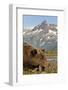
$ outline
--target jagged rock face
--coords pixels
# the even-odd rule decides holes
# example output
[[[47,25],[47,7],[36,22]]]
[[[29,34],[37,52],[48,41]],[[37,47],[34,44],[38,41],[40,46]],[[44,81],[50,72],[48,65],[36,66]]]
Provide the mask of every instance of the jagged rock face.
[[[40,26],[40,28],[44,30],[45,33],[48,33],[48,26],[47,21],[43,21]]]
[[[32,29],[34,31],[38,29],[39,31],[41,29],[45,32],[43,33],[48,33],[48,25],[46,20],[44,21],[40,24],[36,26]]]
[[[46,20],[44,21],[40,24],[36,26],[31,30],[27,31],[23,34],[23,41],[27,43],[32,45],[33,47],[46,49],[47,50],[56,50],[57,48],[57,32],[56,25],[49,25]],[[50,26],[51,26],[51,27],[50,28]]]

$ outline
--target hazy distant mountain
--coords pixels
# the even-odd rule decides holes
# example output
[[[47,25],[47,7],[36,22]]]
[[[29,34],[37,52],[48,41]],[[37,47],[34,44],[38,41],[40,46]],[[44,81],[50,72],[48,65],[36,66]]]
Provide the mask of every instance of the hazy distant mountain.
[[[46,20],[44,21],[40,24],[39,24],[36,26],[31,30],[30,30],[23,32],[23,36],[24,40],[23,38],[24,42],[25,42],[30,44],[35,47],[39,47],[49,50],[56,50],[57,48],[57,27],[56,29],[57,25],[52,24],[54,25],[50,24],[48,24]]]

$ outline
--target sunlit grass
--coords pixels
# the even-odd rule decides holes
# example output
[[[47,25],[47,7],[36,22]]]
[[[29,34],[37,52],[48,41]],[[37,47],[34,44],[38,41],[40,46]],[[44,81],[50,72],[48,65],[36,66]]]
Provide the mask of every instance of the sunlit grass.
[[[47,51],[45,52],[46,56],[57,56],[57,51]]]

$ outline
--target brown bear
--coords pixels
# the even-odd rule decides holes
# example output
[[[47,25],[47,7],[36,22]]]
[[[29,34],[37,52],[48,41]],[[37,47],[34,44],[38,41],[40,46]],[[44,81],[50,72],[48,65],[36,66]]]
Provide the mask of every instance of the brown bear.
[[[31,66],[38,67],[39,71],[44,70],[45,70],[45,69],[47,65],[47,61],[45,53],[45,49],[37,48],[35,48],[30,45],[25,43],[23,46],[23,66]]]

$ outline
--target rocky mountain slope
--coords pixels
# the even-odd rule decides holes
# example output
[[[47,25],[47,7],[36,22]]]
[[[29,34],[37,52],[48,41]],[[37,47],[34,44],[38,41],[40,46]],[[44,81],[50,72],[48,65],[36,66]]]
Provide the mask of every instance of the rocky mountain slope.
[[[23,41],[27,43],[32,45],[33,47],[37,47],[46,49],[47,50],[56,50],[57,48],[57,25],[52,24],[48,24],[46,20],[44,20],[44,21],[36,26],[31,30],[24,31],[23,34]]]

